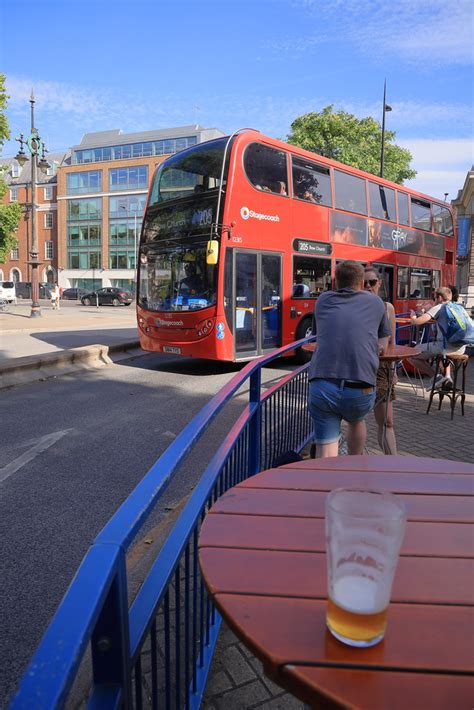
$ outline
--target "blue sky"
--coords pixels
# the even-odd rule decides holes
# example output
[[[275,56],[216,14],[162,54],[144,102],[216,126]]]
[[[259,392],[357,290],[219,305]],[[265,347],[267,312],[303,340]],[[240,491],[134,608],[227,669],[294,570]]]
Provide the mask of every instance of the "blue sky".
[[[13,137],[29,130],[29,95],[33,86],[36,94],[36,124],[52,152],[78,143],[85,132],[115,128],[128,132],[196,123],[230,132],[242,126],[254,127],[271,136],[285,138],[295,117],[331,104],[361,117],[370,115],[380,121],[384,79],[387,78],[387,102],[394,108],[386,117],[387,128],[397,132],[396,142],[411,149],[418,175],[410,184],[416,189],[442,198],[445,192],[454,198],[473,162],[473,0],[268,0],[4,0],[0,4],[0,59],[10,97],[8,115]],[[11,140],[3,148],[4,156],[15,155],[18,146]]]

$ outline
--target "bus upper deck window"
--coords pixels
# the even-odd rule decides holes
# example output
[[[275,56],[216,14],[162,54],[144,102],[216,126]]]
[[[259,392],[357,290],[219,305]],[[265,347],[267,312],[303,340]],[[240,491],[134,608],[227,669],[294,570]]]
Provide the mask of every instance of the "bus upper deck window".
[[[292,169],[294,196],[299,199],[325,206],[332,206],[330,175],[330,169],[300,158],[292,157]]]
[[[365,179],[338,170],[334,170],[336,208],[360,214],[367,214],[366,194],[365,185]]]
[[[381,219],[396,221],[395,202],[395,191],[392,189],[370,181],[369,182],[370,216]]]
[[[254,187],[264,192],[270,192],[275,194],[288,195],[288,182],[286,152],[258,143],[252,143],[246,149],[244,157],[244,167],[246,175]]]
[[[408,194],[397,191],[398,211],[398,223],[404,225],[410,225],[409,212]]]
[[[426,231],[431,231],[431,220],[430,203],[411,197],[412,227]]]
[[[450,211],[445,207],[433,202],[432,207],[433,231],[437,233],[449,236],[453,236],[454,231],[453,228],[453,220]]]

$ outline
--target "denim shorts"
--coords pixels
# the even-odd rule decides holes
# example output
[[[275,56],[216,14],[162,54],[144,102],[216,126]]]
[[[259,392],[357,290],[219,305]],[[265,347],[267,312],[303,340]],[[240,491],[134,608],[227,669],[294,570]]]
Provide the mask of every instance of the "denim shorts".
[[[309,393],[308,406],[314,425],[315,442],[319,444],[326,444],[335,442],[339,440],[341,431],[341,419],[353,423],[363,420],[374,407],[376,394],[375,387],[370,391],[360,389],[344,387],[342,381],[327,380],[318,378],[309,382]]]

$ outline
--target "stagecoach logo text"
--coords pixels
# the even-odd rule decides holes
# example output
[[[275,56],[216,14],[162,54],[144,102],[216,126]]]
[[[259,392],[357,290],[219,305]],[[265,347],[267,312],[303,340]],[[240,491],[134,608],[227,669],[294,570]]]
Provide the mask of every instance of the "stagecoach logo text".
[[[243,219],[246,220],[250,218],[259,220],[259,221],[263,220],[268,221],[277,222],[281,221],[278,215],[268,215],[256,212],[252,210],[245,206],[243,206],[240,211],[240,214]]]
[[[174,327],[182,327],[184,324],[184,322],[180,320],[181,321],[167,321],[160,318],[157,318],[156,325],[159,327],[165,326]]]

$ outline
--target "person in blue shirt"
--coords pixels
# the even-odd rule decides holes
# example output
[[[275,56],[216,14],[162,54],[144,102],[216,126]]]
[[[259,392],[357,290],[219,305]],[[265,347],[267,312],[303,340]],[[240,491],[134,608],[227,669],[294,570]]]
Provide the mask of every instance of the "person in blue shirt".
[[[322,293],[316,302],[314,314],[317,343],[309,369],[309,409],[314,425],[314,436],[317,457],[337,456],[342,420],[348,422],[347,441],[349,454],[363,454],[366,438],[366,416],[374,407],[376,392],[376,376],[379,364],[379,354],[386,348],[391,331],[382,299],[364,290],[364,266],[354,261],[348,260],[337,265],[335,274],[336,290]]]

